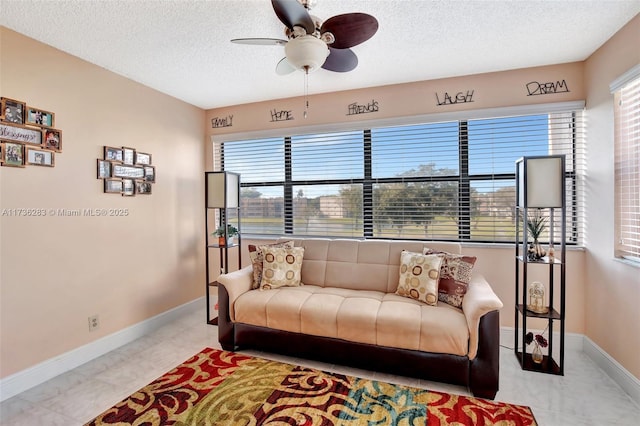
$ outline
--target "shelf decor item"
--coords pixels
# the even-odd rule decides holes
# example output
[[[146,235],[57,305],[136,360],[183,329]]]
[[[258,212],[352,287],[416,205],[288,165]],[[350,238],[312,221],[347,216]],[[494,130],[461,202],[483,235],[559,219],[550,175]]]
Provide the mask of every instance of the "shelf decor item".
[[[218,238],[218,243],[221,247],[227,244],[232,245],[235,237],[238,233],[238,229],[234,226],[232,224],[228,224],[226,234],[227,238],[225,240],[225,228],[222,226],[218,227],[214,233]]]
[[[546,255],[546,251],[542,247],[539,241],[542,234],[546,229],[547,218],[542,215],[540,209],[536,209],[533,215],[527,218],[527,229],[533,240],[533,241],[529,243],[528,252],[529,260],[536,261],[540,260]]]
[[[564,154],[543,156],[527,156],[516,161],[516,202],[515,263],[515,336],[514,352],[522,368],[527,370],[564,376],[566,268],[566,245],[567,223],[565,172],[567,158]],[[530,322],[546,322],[545,332],[536,335],[527,331]],[[526,345],[534,344],[533,350],[528,352]],[[548,243],[548,252],[541,246]],[[543,337],[546,330],[554,330]],[[537,281],[530,281],[534,276]]]

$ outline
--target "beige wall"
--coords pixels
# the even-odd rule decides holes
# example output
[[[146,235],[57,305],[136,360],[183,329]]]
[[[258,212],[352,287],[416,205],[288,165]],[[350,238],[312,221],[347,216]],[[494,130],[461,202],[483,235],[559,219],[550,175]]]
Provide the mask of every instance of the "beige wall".
[[[337,92],[310,96],[308,117],[304,119],[304,99],[297,97],[220,108],[207,111],[207,132],[213,137],[221,135],[270,131],[327,125],[340,126],[358,125],[368,121],[380,121],[432,114],[444,115],[456,112],[496,108],[509,106],[585,100],[582,62],[476,75]],[[569,91],[530,97],[527,85],[533,82],[554,83],[566,81]],[[349,104],[364,105],[376,101],[377,111],[372,113],[349,115]],[[451,105],[438,105],[448,93],[454,99],[459,92],[463,97],[472,91],[471,102],[461,102]],[[272,121],[272,111],[288,111],[292,120]],[[221,124],[225,118],[230,126],[213,128],[212,123]],[[308,79],[314,79],[312,73]]]
[[[637,378],[640,378],[640,298],[640,272],[638,268],[614,260],[614,157],[613,98],[609,90],[609,83],[640,62],[640,50],[637,45],[640,40],[640,15],[638,15],[587,60],[585,68],[585,78],[588,95],[587,99],[588,119],[587,148],[587,189],[586,193],[588,210],[586,218],[588,224],[585,280],[586,290],[586,335],[613,357]]]
[[[118,331],[203,295],[204,272],[203,231],[204,111],[1,27],[0,90],[2,96],[19,99],[39,108],[55,112],[56,126],[62,130],[63,152],[57,155],[55,168],[37,167],[18,168],[0,167],[0,210],[23,208],[60,209],[127,209],[126,217],[62,217],[48,213],[46,217],[17,217],[5,214],[0,217],[0,282],[1,378]],[[103,145],[132,147],[151,154],[157,170],[157,181],[150,196],[125,197],[103,193],[101,180],[96,179],[96,159],[101,157]],[[98,314],[101,324],[98,331],[88,332],[88,316]]]

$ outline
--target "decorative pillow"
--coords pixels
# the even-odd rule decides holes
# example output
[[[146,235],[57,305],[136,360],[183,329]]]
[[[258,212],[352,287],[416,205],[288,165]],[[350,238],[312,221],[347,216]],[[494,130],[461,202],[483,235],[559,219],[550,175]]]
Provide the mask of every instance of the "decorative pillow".
[[[287,286],[301,286],[301,270],[304,252],[304,247],[295,247],[291,248],[283,247],[280,248],[267,246],[261,246],[264,255],[263,266],[263,274],[260,289],[264,290]]]
[[[473,268],[477,258],[473,256],[467,256],[437,251],[429,248],[423,248],[423,254],[444,254],[444,258],[441,266],[438,287],[438,299],[455,307],[461,308],[464,295],[466,294],[471,277]]]
[[[438,300],[438,281],[441,265],[444,255],[442,254],[435,254],[427,255],[405,251],[401,252],[399,284],[396,293],[397,294],[424,302],[429,305],[436,305]]]
[[[252,289],[256,289],[260,288],[263,272],[263,252],[260,248],[265,246],[276,247],[286,247],[290,248],[294,247],[294,241],[285,241],[287,242],[275,243],[258,247],[254,245],[248,245],[249,255],[252,263],[253,269],[253,276]]]

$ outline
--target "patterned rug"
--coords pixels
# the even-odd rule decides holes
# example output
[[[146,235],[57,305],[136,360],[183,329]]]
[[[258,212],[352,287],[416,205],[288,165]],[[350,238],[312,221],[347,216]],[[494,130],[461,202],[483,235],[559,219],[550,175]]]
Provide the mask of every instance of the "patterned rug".
[[[303,425],[307,426],[404,425],[536,425],[531,410],[527,407],[425,390],[331,373],[214,349],[207,348],[185,362],[98,416],[86,425],[222,425],[226,426],[245,425]]]

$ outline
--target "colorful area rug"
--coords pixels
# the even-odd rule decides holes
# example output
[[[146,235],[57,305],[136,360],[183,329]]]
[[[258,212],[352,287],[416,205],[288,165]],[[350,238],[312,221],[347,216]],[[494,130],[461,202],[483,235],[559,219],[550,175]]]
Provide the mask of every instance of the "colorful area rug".
[[[531,409],[525,407],[368,380],[256,358],[245,355],[207,348],[153,382],[98,416],[86,425],[222,425],[226,426],[245,425],[303,425],[307,426],[406,425],[536,425]]]

